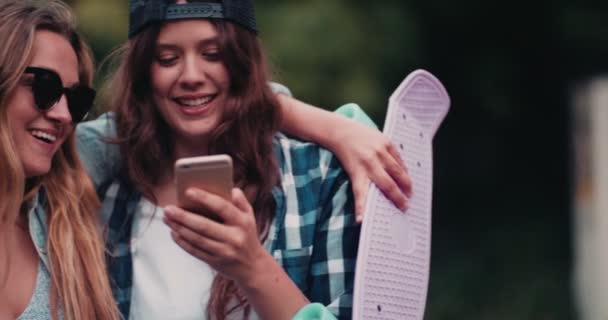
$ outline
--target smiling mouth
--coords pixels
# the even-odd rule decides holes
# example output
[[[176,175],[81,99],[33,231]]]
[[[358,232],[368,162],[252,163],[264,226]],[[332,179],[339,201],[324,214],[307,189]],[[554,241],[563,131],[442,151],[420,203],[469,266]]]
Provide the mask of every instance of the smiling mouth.
[[[188,108],[202,107],[207,105],[215,99],[217,95],[211,95],[201,98],[192,99],[180,98],[176,98],[173,100],[181,106]]]
[[[37,139],[43,142],[50,144],[54,143],[57,139],[57,136],[55,135],[44,132],[37,130],[32,130],[31,132],[30,130],[31,135]]]

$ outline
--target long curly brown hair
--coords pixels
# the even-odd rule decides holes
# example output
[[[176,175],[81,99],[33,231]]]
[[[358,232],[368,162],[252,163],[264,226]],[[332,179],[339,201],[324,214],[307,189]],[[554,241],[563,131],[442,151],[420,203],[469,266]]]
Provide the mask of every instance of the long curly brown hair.
[[[229,154],[233,159],[235,185],[243,190],[254,209],[258,231],[261,241],[265,240],[274,215],[275,206],[271,191],[278,181],[278,167],[272,149],[272,139],[279,127],[281,114],[278,102],[268,86],[269,74],[261,45],[254,33],[228,21],[210,20],[218,32],[221,59],[227,68],[231,82],[228,102],[223,108],[219,125],[210,133],[209,154]],[[122,179],[133,185],[146,196],[155,199],[152,190],[170,171],[175,160],[172,139],[172,131],[157,109],[151,94],[150,69],[153,62],[156,43],[162,25],[156,24],[148,27],[132,39],[114,54],[120,62],[105,91],[116,117],[117,127],[117,139],[123,159]],[[225,319],[227,315],[241,309],[246,316],[251,312],[250,306],[233,281],[219,275],[214,279],[207,312],[210,317],[217,319]]]

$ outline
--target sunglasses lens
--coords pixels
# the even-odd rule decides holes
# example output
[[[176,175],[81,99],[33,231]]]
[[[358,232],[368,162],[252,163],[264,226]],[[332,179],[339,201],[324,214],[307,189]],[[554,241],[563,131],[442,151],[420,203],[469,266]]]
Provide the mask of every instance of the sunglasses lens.
[[[73,122],[76,123],[82,121],[92,107],[96,92],[92,89],[88,87],[79,85],[69,88],[64,88],[59,75],[53,71],[42,68],[34,67],[27,67],[24,73],[30,73],[34,75],[32,86],[32,91],[36,105],[40,111],[45,112],[49,110],[60,100],[62,95],[65,93],[67,100],[68,108]]]
[[[36,104],[41,111],[49,110],[60,99],[63,90],[60,78],[53,72],[48,71],[46,72],[37,72],[35,75],[32,88]]]
[[[92,107],[95,96],[95,91],[90,88],[82,86],[77,86],[77,87],[70,89],[66,94],[68,102],[68,106],[73,122],[76,123],[82,121]]]

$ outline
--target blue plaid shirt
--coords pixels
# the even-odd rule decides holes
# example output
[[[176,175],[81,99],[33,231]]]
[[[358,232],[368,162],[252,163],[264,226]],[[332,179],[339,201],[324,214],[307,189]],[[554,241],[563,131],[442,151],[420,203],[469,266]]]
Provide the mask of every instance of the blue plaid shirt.
[[[275,152],[280,167],[281,183],[272,190],[276,206],[276,213],[265,247],[310,301],[323,303],[330,311],[341,319],[351,319],[355,264],[360,229],[355,220],[353,195],[347,175],[333,154],[315,144],[302,142],[277,134],[274,140]],[[108,226],[108,262],[115,295],[122,313],[127,318],[129,313],[132,278],[131,254],[129,246],[134,212],[140,200],[140,195],[130,186],[119,182],[101,183],[107,172],[116,172],[116,167],[108,167],[108,159],[118,157],[117,149],[100,142],[99,134],[106,136],[114,134],[112,116],[106,116],[78,127],[80,153],[85,157],[85,163],[99,187],[98,191],[102,202],[101,216]]]

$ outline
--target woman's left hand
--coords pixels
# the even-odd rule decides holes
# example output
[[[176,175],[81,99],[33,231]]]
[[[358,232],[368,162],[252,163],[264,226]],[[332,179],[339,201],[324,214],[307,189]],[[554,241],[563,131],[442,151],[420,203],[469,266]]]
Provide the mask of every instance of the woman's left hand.
[[[268,260],[269,255],[265,250],[259,240],[253,209],[240,189],[235,188],[232,192],[232,202],[200,189],[192,188],[187,190],[186,194],[188,198],[198,204],[203,211],[212,213],[221,219],[221,223],[202,215],[190,212],[174,206],[165,207],[165,222],[172,230],[171,234],[176,243],[190,254],[202,260],[227,277],[245,285],[254,278],[260,267],[260,263]]]
[[[345,105],[334,113],[317,108],[282,94],[276,95],[282,107],[284,116],[282,129],[288,133],[305,140],[314,141],[331,150],[339,159],[350,178],[355,199],[355,210],[357,223],[362,221],[370,181],[375,183],[385,196],[401,209],[405,210],[408,205],[407,197],[411,197],[412,183],[404,164],[399,154],[388,138],[376,129],[367,126],[350,118],[363,119],[363,123],[371,122],[360,108],[351,104],[350,106]],[[311,121],[315,122],[315,126],[310,125]]]
[[[371,180],[396,206],[404,211],[408,206],[408,198],[412,193],[412,182],[404,163],[395,147],[388,138],[382,132],[353,121],[351,126],[342,126],[339,135],[335,140],[341,142],[330,147],[339,159],[350,178],[355,199],[356,222],[362,222],[366,198]]]

